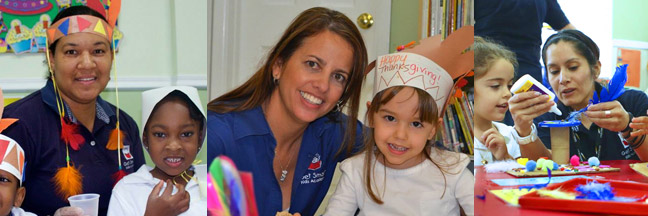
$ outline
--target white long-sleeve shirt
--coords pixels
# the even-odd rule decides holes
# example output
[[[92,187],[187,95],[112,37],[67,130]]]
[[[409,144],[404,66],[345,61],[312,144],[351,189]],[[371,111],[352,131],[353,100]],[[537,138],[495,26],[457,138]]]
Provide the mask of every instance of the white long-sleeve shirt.
[[[436,160],[443,158],[444,162],[457,163],[448,169],[449,173],[445,174],[446,182],[444,183],[441,171],[429,159],[413,167],[405,169],[393,169],[386,167],[379,162],[375,162],[373,184],[375,184],[374,191],[383,201],[382,205],[375,203],[370,197],[365,189],[365,182],[363,177],[364,169],[365,153],[357,155],[342,162],[340,166],[342,173],[340,181],[334,194],[331,198],[327,207],[325,215],[353,215],[357,208],[361,209],[358,215],[459,215],[461,206],[468,215],[474,215],[474,178],[472,174],[466,167],[470,161],[465,154],[443,151],[441,157],[434,149],[431,156]],[[442,196],[445,187],[445,194]]]
[[[35,216],[37,215],[29,212],[26,212],[22,209],[18,207],[12,207],[11,214],[14,216]]]
[[[126,176],[117,183],[113,189],[107,215],[144,215],[149,195],[155,186],[160,180],[152,176],[150,172],[153,168],[143,164],[136,172]],[[190,200],[189,209],[180,215],[207,215],[206,189],[207,169],[206,165],[203,164],[195,166],[195,176],[187,184],[185,189],[190,195]],[[173,194],[177,193],[177,188],[174,186]],[[194,180],[199,179],[200,185]],[[164,188],[166,188],[166,182]]]
[[[506,143],[508,154],[513,158],[517,158],[521,157],[521,153],[520,148],[516,141],[513,133],[517,133],[514,127],[510,126],[497,122],[492,122],[495,126],[499,132],[504,138]],[[474,140],[475,146],[474,144],[475,160],[475,166],[479,165],[483,165],[481,160],[484,160],[491,164],[494,160],[493,155],[488,148],[475,137]]]

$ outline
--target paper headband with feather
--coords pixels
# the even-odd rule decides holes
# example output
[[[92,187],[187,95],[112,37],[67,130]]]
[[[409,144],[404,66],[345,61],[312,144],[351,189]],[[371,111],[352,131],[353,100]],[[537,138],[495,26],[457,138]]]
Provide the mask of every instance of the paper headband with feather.
[[[112,67],[114,71],[115,83],[117,83],[116,63],[115,52],[116,41],[115,36],[115,27],[121,6],[121,0],[113,0],[108,2],[109,8],[106,10],[103,4],[98,0],[87,0],[87,6],[104,16],[107,20],[107,22],[98,17],[87,15],[74,15],[63,18],[52,24],[47,30],[47,38],[48,46],[63,37],[77,33],[92,33],[106,38],[111,43],[113,54],[113,58]],[[82,175],[70,161],[69,147],[77,151],[85,143],[85,139],[79,133],[79,125],[71,122],[66,116],[63,100],[62,100],[51,65],[49,49],[46,49],[46,55],[56,97],[57,106],[61,124],[61,138],[66,145],[66,166],[58,169],[53,179],[55,184],[57,193],[63,198],[82,193]],[[116,183],[126,174],[121,165],[121,151],[125,134],[120,130],[119,115],[120,111],[119,106],[119,100],[117,84],[115,86],[117,98],[116,109],[116,127],[111,133],[106,148],[110,150],[116,150],[118,161],[118,171],[112,175]]]
[[[16,177],[19,181],[19,185],[23,185],[22,184],[24,177],[24,173],[25,157],[24,150],[19,146],[17,142],[10,138],[4,135],[0,134],[0,169],[8,172]],[[0,87],[0,133],[5,129],[18,120],[19,119],[2,118],[2,116],[4,105],[4,100],[2,90]]]
[[[367,71],[374,70],[375,74],[374,87],[374,95],[388,88],[395,86],[408,86],[422,89],[432,96],[437,105],[439,116],[445,112],[446,105],[453,94],[453,91],[459,82],[455,83],[453,79],[460,80],[472,70],[474,65],[474,51],[466,51],[472,44],[474,40],[474,28],[471,26],[465,26],[449,35],[449,37],[442,41],[440,35],[422,39],[419,44],[411,48],[402,50],[401,52],[380,56],[368,66]]]

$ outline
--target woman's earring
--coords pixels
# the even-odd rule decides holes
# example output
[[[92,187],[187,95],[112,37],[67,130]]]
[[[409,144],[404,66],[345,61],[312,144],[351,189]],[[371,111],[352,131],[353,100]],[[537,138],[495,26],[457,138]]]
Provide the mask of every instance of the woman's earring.
[[[279,81],[279,79],[278,78],[273,76],[273,81],[275,85],[278,85]]]
[[[341,100],[336,103],[335,112],[340,112],[342,108],[342,102]]]

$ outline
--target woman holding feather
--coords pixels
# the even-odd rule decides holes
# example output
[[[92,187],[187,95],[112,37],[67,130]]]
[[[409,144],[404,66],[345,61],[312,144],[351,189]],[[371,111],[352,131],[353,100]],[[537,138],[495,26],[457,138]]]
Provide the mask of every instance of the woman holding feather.
[[[69,196],[82,193],[100,193],[99,215],[105,215],[113,186],[123,175],[133,172],[144,163],[144,159],[137,126],[132,118],[99,97],[110,79],[110,73],[114,60],[114,42],[112,37],[120,5],[120,0],[113,0],[108,10],[97,0],[87,0],[87,6],[74,6],[61,11],[54,19],[47,31],[48,47],[46,57],[50,73],[45,87],[6,107],[3,117],[18,118],[17,122],[2,133],[15,139],[25,151],[26,158],[25,179],[24,185],[27,191],[22,207],[26,210],[41,215],[51,215],[59,208],[69,205],[67,200]]]
[[[583,162],[594,156],[602,160],[620,160],[627,159],[648,161],[648,141],[645,134],[638,133],[629,125],[634,116],[645,116],[648,108],[648,97],[642,92],[623,88],[627,78],[624,66],[618,67],[608,86],[596,82],[601,70],[601,64],[599,60],[599,48],[589,37],[577,30],[563,30],[549,37],[543,46],[542,55],[545,68],[544,78],[550,85],[559,100],[556,103],[563,114],[559,116],[548,111],[554,102],[548,100],[548,97],[535,92],[518,93],[509,100],[510,109],[515,125],[522,154],[531,155],[530,159],[536,159],[543,156],[550,157],[552,153],[548,150],[551,145],[550,133],[548,128],[536,127],[537,123],[549,120],[566,120],[572,118],[580,119],[581,124],[571,127],[570,134],[570,155],[578,155]]]

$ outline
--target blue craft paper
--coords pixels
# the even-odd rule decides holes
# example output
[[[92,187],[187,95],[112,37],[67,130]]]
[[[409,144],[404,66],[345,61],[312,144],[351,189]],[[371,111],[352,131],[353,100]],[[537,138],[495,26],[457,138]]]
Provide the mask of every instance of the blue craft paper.
[[[542,184],[547,182],[547,177],[539,177],[535,178],[524,178],[502,179],[496,179],[490,180],[493,182],[499,185],[500,186],[512,186],[523,185],[538,184]],[[589,178],[589,177],[582,175],[572,175],[570,176],[552,176],[551,181],[551,183],[557,183],[564,182],[571,179],[578,178]]]

